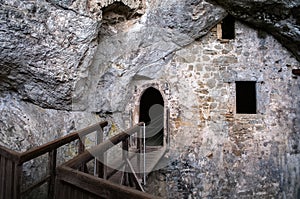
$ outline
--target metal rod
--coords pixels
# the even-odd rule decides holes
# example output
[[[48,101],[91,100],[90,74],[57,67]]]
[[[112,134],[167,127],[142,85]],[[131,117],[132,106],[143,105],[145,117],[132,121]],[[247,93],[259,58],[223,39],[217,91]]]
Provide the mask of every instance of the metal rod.
[[[144,175],[144,185],[146,185],[146,135],[145,122],[143,125],[143,132],[144,136],[143,134],[143,139],[144,145],[143,143],[144,147],[144,164],[143,169],[144,167],[144,173],[143,171]]]
[[[94,161],[94,176],[97,176],[97,159],[95,156]],[[96,135],[95,140],[95,145],[98,145],[99,143],[98,137],[100,136],[97,134],[101,132],[97,131],[96,130],[95,137]],[[99,170],[98,172],[100,172]]]

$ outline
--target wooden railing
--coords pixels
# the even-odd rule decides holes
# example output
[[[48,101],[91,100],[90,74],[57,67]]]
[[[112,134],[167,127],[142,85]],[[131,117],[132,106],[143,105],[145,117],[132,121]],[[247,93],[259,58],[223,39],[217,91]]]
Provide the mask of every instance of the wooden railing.
[[[102,133],[102,128],[107,125],[107,122],[101,122],[76,132],[70,134],[38,147],[32,149],[22,153],[16,152],[6,148],[0,145],[0,199],[20,199],[28,193],[46,183],[48,183],[48,197],[49,199],[54,197],[54,191],[56,174],[57,154],[57,149],[73,141],[78,140],[78,150],[81,154],[84,150],[84,146],[80,138],[82,138],[87,135],[96,131],[98,132],[99,136],[103,136]],[[43,155],[48,153],[48,174],[44,178],[28,187],[22,187],[22,178],[23,164],[27,162]]]
[[[85,164],[97,157],[97,159],[102,158],[104,153],[110,149],[117,144],[122,142],[122,146],[123,152],[122,156],[123,160],[129,167],[131,166],[129,160],[128,153],[127,153],[129,145],[128,146],[130,136],[140,131],[140,127],[144,123],[139,123],[133,127],[121,133],[114,136],[108,140],[101,143],[93,148],[86,151],[74,158],[68,161],[57,168],[55,199],[83,199],[87,198],[92,199],[100,198],[117,199],[150,199],[159,198],[154,196],[124,185],[113,183],[104,178],[100,178],[96,176],[91,175],[80,170],[80,166],[84,163]],[[128,172],[127,175],[132,181],[137,189],[143,190],[139,181],[133,172]],[[108,174],[104,176],[111,176],[111,174]],[[115,172],[114,170],[110,172]],[[126,171],[123,172],[126,174]]]

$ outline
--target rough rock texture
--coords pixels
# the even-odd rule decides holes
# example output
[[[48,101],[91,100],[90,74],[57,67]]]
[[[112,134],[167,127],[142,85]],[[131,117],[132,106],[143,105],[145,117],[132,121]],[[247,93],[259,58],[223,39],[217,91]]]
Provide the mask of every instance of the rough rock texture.
[[[0,44],[1,48],[0,61],[0,91],[10,90],[17,92],[22,99],[32,102],[42,107],[48,108],[70,110],[71,106],[74,83],[87,76],[87,71],[92,59],[97,46],[99,28],[101,24],[102,13],[100,9],[105,6],[114,1],[67,1],[30,1],[2,0],[0,3],[1,8],[0,15]],[[139,7],[139,2],[127,1],[123,1],[134,8]]]
[[[169,105],[172,121],[172,136],[170,156],[173,160],[165,171],[168,184],[168,198],[295,198],[299,197],[299,183],[300,175],[299,164],[300,160],[299,147],[299,129],[299,78],[293,77],[291,73],[291,68],[299,67],[299,62],[288,52],[271,36],[260,37],[261,33],[237,22],[236,27],[236,39],[229,41],[218,41],[215,28],[211,33],[195,42],[187,47],[177,51],[167,70],[171,93]],[[236,114],[235,95],[235,81],[256,81],[257,93],[257,114]]]
[[[86,112],[72,112],[48,109],[44,109],[40,107],[20,100],[16,94],[1,93],[0,104],[1,111],[0,114],[0,138],[0,145],[10,148],[17,151],[25,151],[33,147],[46,143],[76,130],[78,130],[95,123],[99,121],[99,117],[94,114]]]
[[[72,85],[75,79],[82,77],[92,58],[97,43],[96,39],[99,26],[99,21],[91,17],[66,9],[61,9],[53,4],[43,1],[1,1],[1,31],[0,35],[1,41],[1,71],[0,78],[1,90],[13,90],[20,94],[21,98],[25,100],[30,101],[42,107],[61,109],[70,109]]]
[[[163,1],[155,4],[152,2],[148,4],[147,11],[145,15],[139,20],[130,20],[114,26],[108,26],[104,36],[101,37],[95,57],[90,69],[88,78],[78,82],[75,91],[75,96],[82,96],[78,101],[74,98],[73,105],[73,109],[80,110],[85,109],[96,112],[124,112],[126,103],[123,99],[132,91],[130,87],[132,80],[146,80],[158,78],[166,63],[168,63],[173,52],[189,44],[196,39],[206,34],[210,28],[223,18],[226,14],[223,10],[203,1],[190,0],[185,2],[179,1]],[[87,91],[83,95],[82,90]]]
[[[299,78],[292,76],[291,69],[299,68],[299,51],[298,12],[299,2],[289,0],[289,4],[271,1],[274,9],[266,9],[267,1],[242,1],[222,4],[231,14],[257,27],[268,28],[279,41],[262,31],[257,31],[240,22],[236,22],[236,38],[230,41],[218,40],[215,25],[223,19],[227,13],[224,9],[202,0],[150,0],[146,1],[126,0],[121,2],[112,0],[93,0],[89,1],[77,0],[40,0],[32,1],[0,0],[0,111],[0,144],[16,150],[25,150],[100,120],[96,113],[112,120],[114,133],[138,121],[139,101],[142,93],[149,87],[154,87],[160,91],[165,101],[165,109],[170,109],[170,150],[167,155],[170,160],[169,166],[160,172],[165,176],[158,179],[167,190],[162,190],[162,194],[169,198],[298,198],[300,191],[300,173],[299,169],[300,155],[300,135]],[[257,115],[241,115],[235,113],[235,81],[257,81]],[[283,47],[278,41],[290,49],[294,56]],[[292,42],[287,41],[283,38],[289,38]]]
[[[300,60],[300,0],[258,0],[260,1],[252,0],[242,0],[238,1],[232,0],[210,0],[210,2],[216,3],[224,8],[228,12],[235,17],[250,24],[255,27],[263,30],[274,36],[283,45],[288,49]]]

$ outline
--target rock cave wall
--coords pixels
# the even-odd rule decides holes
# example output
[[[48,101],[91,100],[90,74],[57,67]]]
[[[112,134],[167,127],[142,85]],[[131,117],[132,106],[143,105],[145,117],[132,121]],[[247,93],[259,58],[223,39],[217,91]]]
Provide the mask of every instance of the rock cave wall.
[[[83,92],[75,92],[75,84],[85,80],[89,73],[89,69],[99,42],[98,36],[102,20],[102,9],[116,1],[48,1],[0,1],[1,7],[0,16],[1,22],[0,41],[1,45],[0,64],[1,122],[0,134],[2,138],[0,144],[16,150],[25,150],[34,146],[40,145],[77,129],[82,128],[101,120],[96,114],[89,111],[73,109],[72,102],[81,97]],[[143,11],[142,1],[123,0],[123,4],[139,13]]]
[[[138,120],[133,110],[137,107],[140,94],[150,85],[155,85],[162,93],[167,101],[166,106],[170,109],[171,147],[167,155],[170,160],[169,166],[160,171],[167,183],[164,197],[171,198],[295,198],[299,197],[300,160],[299,125],[300,112],[299,101],[299,79],[291,74],[291,70],[299,67],[299,63],[293,55],[271,36],[262,31],[255,30],[240,22],[236,22],[236,39],[228,41],[218,41],[216,25],[228,14],[222,8],[201,0],[173,1],[122,1],[121,5],[126,7],[127,13],[114,12],[108,8],[114,1],[3,1],[1,3],[1,24],[0,39],[2,51],[0,55],[1,126],[0,131],[1,139],[0,144],[16,150],[25,150],[100,120],[108,119],[116,131],[125,129]],[[258,113],[253,115],[235,114],[235,81],[256,81]]]

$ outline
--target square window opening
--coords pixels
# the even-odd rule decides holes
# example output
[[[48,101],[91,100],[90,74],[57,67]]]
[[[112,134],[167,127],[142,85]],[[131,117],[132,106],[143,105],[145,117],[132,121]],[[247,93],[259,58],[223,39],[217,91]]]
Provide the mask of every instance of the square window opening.
[[[241,114],[256,114],[257,112],[257,105],[256,86],[256,82],[254,81],[237,81],[236,84],[236,113]]]
[[[235,37],[235,20],[233,16],[229,15],[223,19],[221,24],[222,34],[222,39],[234,39]]]

